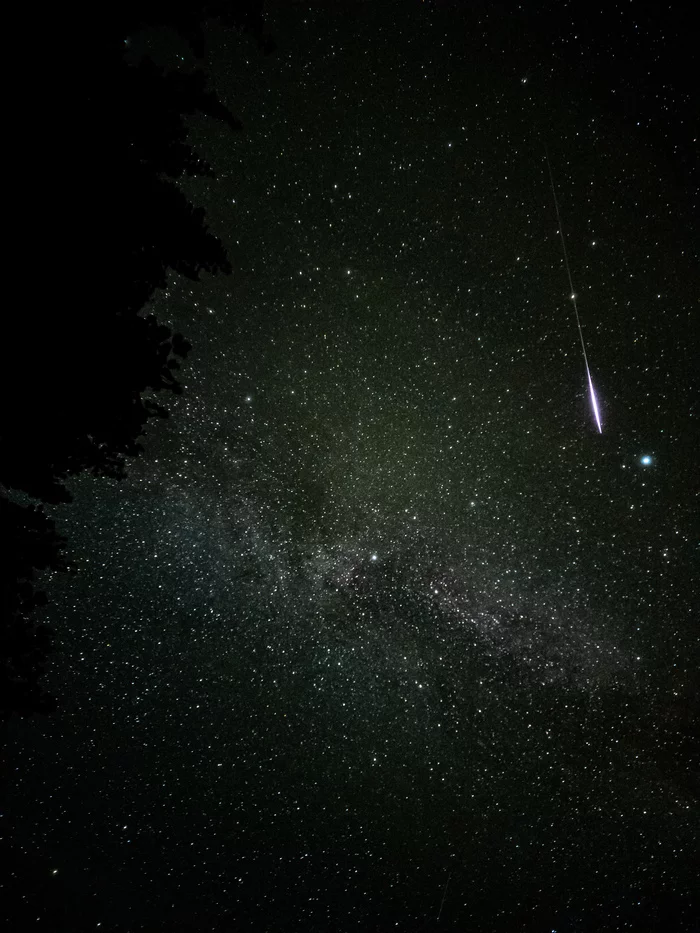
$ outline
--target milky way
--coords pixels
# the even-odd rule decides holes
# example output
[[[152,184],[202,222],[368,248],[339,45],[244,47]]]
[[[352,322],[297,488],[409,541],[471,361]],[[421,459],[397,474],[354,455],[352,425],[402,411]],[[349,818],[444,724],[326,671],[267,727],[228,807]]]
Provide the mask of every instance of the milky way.
[[[62,712],[13,730],[11,833],[17,855],[40,860],[28,873],[113,931],[417,931],[438,928],[483,933],[691,930],[696,913],[697,583],[691,569],[697,460],[690,384],[696,361],[687,320],[697,294],[693,239],[697,224],[680,154],[690,150],[691,87],[669,83],[666,35],[681,27],[637,20],[634,5],[602,13],[560,5],[543,15],[523,9],[509,17],[482,4],[270,4],[279,51],[268,57],[216,26],[207,31],[210,83],[246,127],[236,135],[204,118],[189,118],[189,135],[218,176],[180,181],[229,251],[234,273],[193,283],[172,276],[151,309],[193,344],[169,419],[152,424],[124,483],[81,477],[72,484],[75,502],[53,510],[80,572],[52,580],[47,619],[58,631],[60,651],[49,678]],[[561,252],[536,125],[556,144],[557,190],[605,416],[605,432],[593,430],[570,316],[563,313]],[[190,68],[190,55],[176,37],[131,36],[129,56],[146,47],[168,67]]]

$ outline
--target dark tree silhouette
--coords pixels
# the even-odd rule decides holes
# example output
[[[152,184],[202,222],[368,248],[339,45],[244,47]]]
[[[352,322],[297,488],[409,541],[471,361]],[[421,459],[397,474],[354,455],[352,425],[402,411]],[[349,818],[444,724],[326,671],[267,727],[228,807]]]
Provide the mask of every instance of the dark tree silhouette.
[[[6,718],[12,711],[24,714],[53,711],[56,702],[41,690],[39,682],[51,643],[52,630],[34,622],[34,611],[47,603],[46,594],[35,586],[37,572],[48,570],[67,570],[68,566],[62,552],[63,539],[57,535],[54,522],[47,517],[40,506],[21,506],[2,495],[0,499],[0,520],[4,539],[10,544],[0,565],[0,594],[3,620],[0,630],[0,718]]]
[[[40,506],[26,504],[27,498],[49,504],[71,501],[65,479],[80,472],[123,478],[128,460],[141,452],[140,438],[149,419],[169,414],[152,396],[164,390],[180,393],[176,371],[190,344],[143,310],[156,289],[166,287],[169,269],[196,281],[201,275],[232,271],[221,242],[207,230],[203,209],[194,207],[173,182],[186,175],[214,175],[212,168],[189,147],[183,114],[203,113],[235,130],[240,123],[207,87],[205,73],[166,73],[147,58],[132,66],[124,58],[124,38],[144,25],[169,26],[188,39],[196,55],[204,53],[203,21],[216,16],[226,26],[248,30],[266,52],[272,48],[266,36],[260,1],[183,3],[124,4],[95,21],[79,55],[63,68],[53,67],[53,132],[43,123],[35,141],[42,152],[52,142],[51,171],[44,198],[46,221],[41,230],[50,247],[37,282],[26,282],[31,308],[18,310],[7,320],[4,344],[11,354],[12,370],[6,368],[0,436],[0,499],[4,561],[2,568],[2,616],[0,628],[0,716],[49,710],[53,703],[42,694],[38,681],[50,646],[50,630],[31,620],[46,597],[34,589],[38,572],[66,568],[62,540]]]

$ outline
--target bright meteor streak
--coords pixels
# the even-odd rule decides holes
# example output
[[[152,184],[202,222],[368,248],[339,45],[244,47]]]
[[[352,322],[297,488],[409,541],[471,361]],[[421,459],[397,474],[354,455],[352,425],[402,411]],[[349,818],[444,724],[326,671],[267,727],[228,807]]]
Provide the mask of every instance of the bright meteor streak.
[[[559,208],[550,161],[547,148],[545,143],[545,153],[555,208],[559,231],[561,239],[565,265],[570,287],[570,295],[574,309],[576,322],[581,344],[584,362],[587,376],[592,409],[599,433],[602,433],[602,424],[597,399],[592,381],[585,343],[581,326],[576,297],[574,290],[566,246],[561,221]]]
[[[590,373],[587,366],[587,372],[591,401],[593,410],[599,433],[602,433],[602,425],[598,405],[596,396]]]

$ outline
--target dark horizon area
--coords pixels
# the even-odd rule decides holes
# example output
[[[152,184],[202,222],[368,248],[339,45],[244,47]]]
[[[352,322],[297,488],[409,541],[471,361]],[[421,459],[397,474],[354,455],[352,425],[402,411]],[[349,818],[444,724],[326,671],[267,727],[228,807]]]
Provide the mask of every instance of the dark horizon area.
[[[30,112],[21,169],[31,204],[14,237],[32,246],[17,268],[24,299],[6,312],[4,409],[0,439],[0,516],[3,540],[0,699],[2,766],[0,927],[12,932],[177,933],[440,933],[700,933],[697,869],[700,756],[698,537],[698,268],[697,58],[689,12],[634,2],[595,10],[585,3],[486,4],[439,0],[205,2],[185,6],[131,5],[26,25],[43,96],[10,112]]]

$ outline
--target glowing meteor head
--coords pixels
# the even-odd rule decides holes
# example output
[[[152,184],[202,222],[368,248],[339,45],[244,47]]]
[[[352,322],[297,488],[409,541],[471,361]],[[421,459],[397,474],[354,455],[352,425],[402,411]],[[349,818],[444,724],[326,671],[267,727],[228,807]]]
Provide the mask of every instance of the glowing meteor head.
[[[589,370],[587,374],[588,375],[589,389],[592,407],[599,433],[602,433],[602,424],[597,400],[594,388]]]

